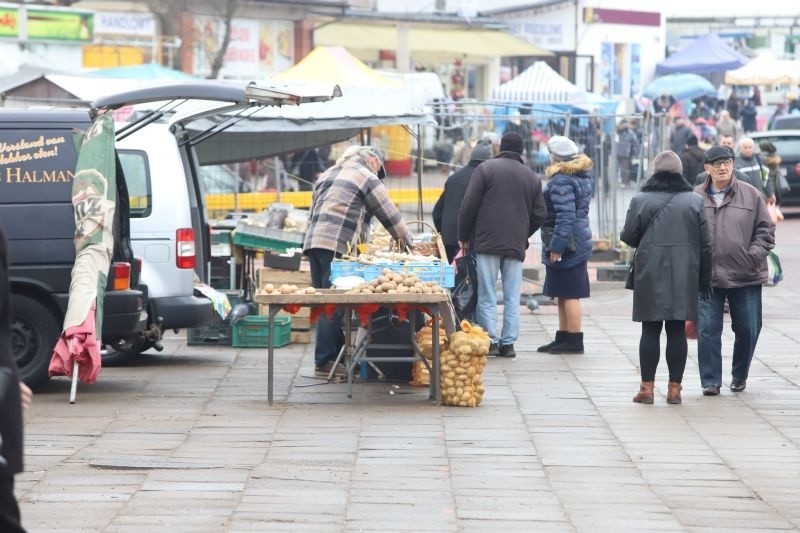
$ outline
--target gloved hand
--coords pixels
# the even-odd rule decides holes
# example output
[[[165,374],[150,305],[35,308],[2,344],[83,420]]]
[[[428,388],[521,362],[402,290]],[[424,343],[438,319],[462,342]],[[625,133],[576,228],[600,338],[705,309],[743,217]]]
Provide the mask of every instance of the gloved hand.
[[[713,288],[709,282],[701,282],[700,287],[699,295],[701,300],[706,301],[710,301],[713,294]]]

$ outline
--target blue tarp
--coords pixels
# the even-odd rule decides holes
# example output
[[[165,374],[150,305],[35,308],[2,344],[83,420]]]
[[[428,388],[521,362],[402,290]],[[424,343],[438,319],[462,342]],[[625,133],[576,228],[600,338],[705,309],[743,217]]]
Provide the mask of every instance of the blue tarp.
[[[702,73],[721,72],[738,68],[746,64],[750,60],[730,47],[715,34],[709,34],[698,38],[686,47],[671,55],[663,61],[657,64],[656,75],[662,75],[674,73]]]
[[[642,94],[649,99],[653,100],[666,93],[673,96],[676,100],[695,99],[703,96],[716,97],[718,92],[710,81],[697,74],[687,73],[676,73],[657,78],[646,86]]]

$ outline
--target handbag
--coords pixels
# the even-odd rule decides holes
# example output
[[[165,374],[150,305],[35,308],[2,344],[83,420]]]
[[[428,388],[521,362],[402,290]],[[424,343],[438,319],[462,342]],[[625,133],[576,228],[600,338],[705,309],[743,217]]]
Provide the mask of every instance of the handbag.
[[[638,251],[638,247],[637,250],[633,255],[630,262],[629,269],[625,284],[625,289],[634,290],[635,268],[635,262]],[[659,209],[655,214],[647,223],[641,236],[640,243],[644,238],[651,224],[661,212],[673,199],[676,193],[673,193],[670,197]]]
[[[551,243],[554,233],[554,226],[545,225],[540,228],[540,236],[543,246],[547,247]],[[567,252],[575,252],[577,248],[577,244],[574,235],[571,235],[567,242],[565,250]],[[577,190],[581,190],[579,195],[576,191],[576,214],[583,199],[582,189],[578,186]],[[573,183],[573,188],[575,191],[575,187]]]
[[[554,234],[554,227],[548,226],[542,226],[540,229],[540,236],[543,243],[547,243],[547,246],[551,242]],[[577,249],[576,242],[574,236],[570,236],[570,237],[566,245],[565,251],[573,252]]]

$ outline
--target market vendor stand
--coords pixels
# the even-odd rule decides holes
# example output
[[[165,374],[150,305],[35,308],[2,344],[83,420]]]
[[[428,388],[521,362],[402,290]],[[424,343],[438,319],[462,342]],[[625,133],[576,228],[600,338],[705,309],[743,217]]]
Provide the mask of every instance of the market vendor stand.
[[[388,307],[400,310],[404,313],[423,308],[432,316],[432,362],[429,398],[441,404],[441,396],[439,374],[440,366],[439,333],[440,315],[445,314],[445,330],[449,332],[454,328],[454,322],[451,318],[449,297],[447,293],[416,294],[412,293],[378,294],[346,294],[342,291],[326,289],[320,289],[317,294],[274,294],[256,293],[255,302],[268,306],[268,331],[273,332],[274,316],[285,307],[298,309],[304,307],[318,308],[317,312],[324,312],[328,313],[337,308],[344,312],[345,324],[345,342],[343,350],[348,377],[348,397],[352,398],[353,372],[363,362],[368,362],[365,348],[369,341],[369,335],[357,345],[353,344],[351,323],[353,311],[357,312],[369,333],[372,314],[380,307]],[[274,354],[273,335],[270,335],[268,345],[268,404],[273,405],[273,380]],[[410,361],[423,360],[427,366],[427,360],[416,351],[414,357],[384,357],[377,359],[369,358],[376,361]],[[415,333],[412,327],[412,337]],[[416,342],[412,339],[412,346]]]

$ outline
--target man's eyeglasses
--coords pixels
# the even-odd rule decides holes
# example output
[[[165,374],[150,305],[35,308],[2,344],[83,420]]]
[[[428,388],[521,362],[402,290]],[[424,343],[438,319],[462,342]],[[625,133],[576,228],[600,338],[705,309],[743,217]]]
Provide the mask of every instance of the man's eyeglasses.
[[[725,166],[729,167],[733,166],[733,159],[727,158],[729,159],[725,159],[717,160],[713,162],[709,163],[713,168],[717,169],[724,165]]]

